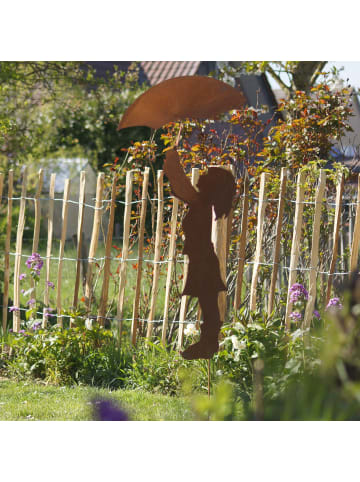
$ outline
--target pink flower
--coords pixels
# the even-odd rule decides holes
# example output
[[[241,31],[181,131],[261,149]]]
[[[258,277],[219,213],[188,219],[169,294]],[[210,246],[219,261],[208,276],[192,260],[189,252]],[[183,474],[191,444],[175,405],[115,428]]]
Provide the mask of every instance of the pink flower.
[[[290,315],[291,320],[294,322],[296,322],[301,321],[302,317],[301,313],[297,312],[292,312]]]
[[[289,291],[290,295],[290,302],[293,303],[299,301],[308,300],[308,292],[304,286],[299,283],[295,283],[290,287]]]
[[[332,311],[337,310],[341,310],[343,306],[342,305],[340,302],[339,298],[335,297],[335,298],[330,299],[326,307],[326,310],[330,310]]]

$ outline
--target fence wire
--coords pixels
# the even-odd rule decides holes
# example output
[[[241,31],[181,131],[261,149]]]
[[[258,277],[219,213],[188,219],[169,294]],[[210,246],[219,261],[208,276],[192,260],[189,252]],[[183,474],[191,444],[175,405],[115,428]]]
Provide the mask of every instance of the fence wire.
[[[23,199],[27,201],[40,202],[46,202],[53,201],[81,206],[94,210],[105,211],[107,206],[113,202],[117,205],[127,206],[140,204],[145,200],[152,202],[165,202],[175,198],[170,195],[160,199],[156,197],[150,198],[139,199],[129,202],[118,200],[104,199],[100,201],[101,207],[95,207],[96,198],[92,197],[91,200],[94,204],[84,203],[71,199],[65,200],[62,198],[41,197],[37,198],[29,196],[14,196],[10,198],[2,195],[1,199],[8,201],[19,201]],[[145,263],[156,264],[167,264],[172,261],[186,262],[187,260],[182,254],[175,257],[162,260],[147,259],[143,257],[127,258],[112,256],[106,256],[86,258],[80,258],[52,256],[45,255],[41,258],[56,261],[64,260],[63,261],[81,262],[85,261],[90,262],[102,262],[106,260],[116,261],[120,264],[126,262],[136,262],[141,261]],[[292,268],[288,266],[284,266],[280,263],[251,261],[243,258],[236,257],[231,259],[231,262],[244,261],[244,267],[255,265],[271,267],[276,267],[281,270],[288,271],[308,272],[314,269],[317,274],[327,276],[348,276],[352,271],[333,272],[312,268],[300,267]],[[95,320],[101,318],[111,321],[122,322],[126,322],[133,321],[133,318],[121,318],[105,316],[99,316],[95,314],[89,314],[85,317]],[[186,324],[199,323],[199,320],[188,319],[186,320],[172,320],[168,319],[168,324]],[[315,201],[303,201],[299,202],[284,196],[283,201],[292,204],[315,205]],[[134,319],[141,323],[146,323],[163,324],[164,318],[153,320],[138,317]],[[342,209],[348,207],[352,208],[360,203],[346,200],[340,204]],[[238,200],[246,198],[255,202],[259,202],[259,197],[250,195],[239,194]],[[73,315],[61,314],[49,314],[45,315],[49,318],[73,318]],[[29,258],[31,254],[11,252],[4,253],[14,257],[19,256],[23,258]],[[330,207],[335,207],[337,203],[327,199],[323,199],[323,204]],[[278,198],[265,198],[265,202],[277,203],[281,200]],[[19,307],[19,311],[26,312],[28,309]],[[44,312],[36,311],[37,315],[44,316]]]
[[[154,323],[161,324],[165,321],[161,317],[160,319],[150,320],[146,318],[140,318],[142,317],[134,318],[122,318],[106,316],[103,316],[95,314],[87,314],[81,318],[88,319],[95,321],[100,318],[109,321],[123,322],[124,321],[135,321],[147,323]],[[45,312],[37,311],[33,313],[42,316],[40,317],[53,318],[69,318],[70,320],[76,318],[74,315],[50,313]],[[178,320],[172,320],[168,319],[168,324],[191,324],[200,323],[203,321],[198,319]],[[29,309],[19,307],[16,311],[20,311],[25,312]],[[12,307],[7,307],[10,312],[13,312]],[[0,304],[0,308],[3,308],[4,306]],[[44,309],[46,310],[46,306]]]

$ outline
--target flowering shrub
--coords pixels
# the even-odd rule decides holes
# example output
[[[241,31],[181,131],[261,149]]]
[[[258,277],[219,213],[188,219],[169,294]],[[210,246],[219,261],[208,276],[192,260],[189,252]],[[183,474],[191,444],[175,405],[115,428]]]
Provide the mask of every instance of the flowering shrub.
[[[223,336],[220,346],[219,352],[215,355],[214,360],[217,378],[226,378],[235,383],[237,395],[241,396],[246,401],[250,401],[252,394],[253,370],[253,363],[255,359],[260,358],[264,360],[268,375],[273,377],[284,369],[286,358],[285,347],[287,342],[284,329],[281,325],[281,320],[274,317],[270,319],[263,313],[250,313],[246,308],[242,308],[237,315],[237,322],[224,325],[221,331]]]
[[[303,91],[297,90],[292,99],[280,101],[279,111],[286,112],[286,120],[280,119],[277,125],[271,128],[268,137],[264,142],[264,148],[261,154],[268,162],[270,161],[278,166],[287,166],[297,168],[305,165],[310,162],[330,158],[334,139],[339,139],[348,131],[352,130],[349,121],[352,111],[349,102],[350,91],[345,88],[339,90],[331,89],[326,78],[320,83],[311,89],[311,93],[307,94]]]
[[[333,312],[335,311],[336,312],[342,309],[343,307],[343,305],[341,303],[339,298],[335,297],[335,298],[330,299],[326,307],[326,311]]]
[[[184,332],[185,336],[194,336],[198,334],[199,332],[199,330],[197,329],[195,324],[191,323],[189,323],[185,329]]]
[[[292,322],[297,323],[301,322],[303,318],[303,314],[305,310],[306,305],[306,301],[307,301],[309,297],[309,293],[303,285],[299,283],[295,283],[289,288],[290,301],[294,306],[295,309],[289,316]],[[313,314],[313,318],[320,320],[321,316],[318,310],[314,310]]]
[[[30,272],[30,277],[34,280],[35,286],[39,284],[40,278],[41,270],[43,266],[43,261],[39,253],[34,252],[28,258],[25,263]],[[26,311],[26,320],[32,319],[31,322],[36,324],[37,326],[41,324],[38,320],[34,322],[33,318],[36,313],[36,299],[31,296],[33,294],[34,292],[34,288],[30,286],[26,291],[23,287],[20,291],[24,297],[31,297],[26,300],[25,305],[28,307]],[[46,319],[52,316],[51,313],[55,310],[50,307],[45,307],[43,312]],[[48,280],[46,280],[45,284],[47,288],[55,289],[54,283]],[[19,275],[19,279],[21,282],[28,279],[27,273],[22,273]],[[20,307],[14,306],[9,306],[9,312],[20,311]]]
[[[5,360],[5,370],[8,375],[18,378],[34,378],[57,384],[68,384],[83,383],[92,385],[116,388],[122,385],[124,368],[130,363],[130,352],[119,347],[117,340],[111,331],[95,326],[91,331],[79,327],[70,329],[62,329],[56,326],[45,329],[41,329],[41,322],[36,321],[30,328],[9,335],[6,342],[10,349],[11,354]]]
[[[26,260],[26,265],[29,269],[31,273],[31,276],[35,279],[40,276],[40,274],[43,264],[43,262],[39,253],[34,253]],[[20,275],[20,279],[22,279],[22,277],[27,277],[25,276],[27,275],[24,274]]]
[[[291,286],[289,290],[290,294],[290,302],[293,303],[308,300],[308,292],[305,287],[301,284],[300,283],[296,283]]]
[[[302,320],[302,314],[298,312],[292,312],[290,315],[290,319],[294,322],[298,322]]]

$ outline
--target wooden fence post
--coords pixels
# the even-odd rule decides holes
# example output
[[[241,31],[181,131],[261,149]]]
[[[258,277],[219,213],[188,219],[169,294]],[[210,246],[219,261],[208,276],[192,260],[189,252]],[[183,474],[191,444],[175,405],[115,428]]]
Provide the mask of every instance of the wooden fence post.
[[[103,273],[103,280],[101,296],[99,310],[98,308],[97,322],[103,327],[105,323],[105,319],[108,297],[109,282],[110,274],[111,252],[113,234],[114,222],[115,210],[116,188],[116,175],[114,174],[113,178],[111,194],[110,214],[109,218],[105,249],[105,256]]]
[[[136,342],[138,322],[139,316],[139,310],[140,294],[142,274],[142,270],[144,247],[144,237],[146,216],[149,176],[150,168],[146,167],[144,172],[142,188],[141,210],[140,217],[140,222],[138,238],[138,258],[137,275],[136,282],[134,299],[132,320],[131,329],[131,344],[135,347]]]
[[[239,309],[241,303],[242,287],[244,268],[245,262],[245,255],[247,235],[248,214],[249,206],[249,178],[246,170],[244,178],[243,205],[242,219],[241,226],[241,231],[240,238],[238,246],[238,256],[237,277],[235,290],[234,305],[234,309],[237,310]]]
[[[77,252],[76,271],[74,292],[73,299],[73,306],[76,310],[78,303],[78,294],[80,281],[81,259],[82,255],[83,235],[83,229],[85,194],[86,175],[85,171],[81,171],[80,176],[79,202],[78,209],[78,218],[77,241]]]
[[[2,173],[0,173],[0,206],[2,203],[3,188],[4,180],[4,174]]]
[[[181,298],[178,334],[178,341],[177,346],[178,350],[181,350],[183,344],[184,330],[185,320],[188,302],[188,296],[184,294]],[[184,290],[188,273],[188,268],[189,260],[188,255],[184,255],[183,281],[182,286],[182,290]],[[199,169],[193,167],[192,172],[192,179],[191,181],[194,188],[198,191],[197,185],[199,178]]]
[[[68,210],[68,203],[70,188],[70,180],[66,178],[64,186],[63,202],[62,211],[62,227],[59,251],[58,273],[57,276],[57,298],[56,302],[57,306],[57,314],[58,318],[57,323],[60,327],[63,327],[63,320],[61,314],[61,307],[62,309],[61,299],[62,270],[63,263],[64,251],[66,239],[67,230]]]
[[[91,310],[91,304],[93,296],[93,287],[92,283],[93,277],[93,265],[95,262],[95,257],[98,245],[99,236],[102,214],[103,208],[102,203],[103,199],[104,179],[105,176],[104,173],[99,173],[97,178],[96,197],[94,212],[93,225],[90,246],[89,250],[87,271],[86,275],[85,296],[86,311],[89,314]]]
[[[14,274],[14,305],[16,308],[20,308],[20,279],[19,281],[21,262],[22,246],[23,234],[25,223],[25,215],[27,182],[27,167],[25,166],[23,171],[22,186],[18,224],[16,243],[15,261]],[[15,310],[13,313],[13,331],[17,333],[20,329],[21,323],[20,310]]]
[[[324,194],[326,179],[326,172],[321,168],[319,181],[316,192],[315,201],[315,208],[313,224],[312,244],[309,279],[309,296],[305,311],[303,323],[304,329],[309,328],[312,320],[316,297],[317,288],[316,284],[317,278],[317,271],[319,255],[320,222],[321,220],[322,203]]]
[[[358,257],[360,238],[360,173],[358,177],[357,204],[356,209],[355,221],[354,226],[352,243],[351,248],[350,271],[353,272],[357,269],[358,261]]]
[[[261,179],[259,197],[258,213],[257,226],[257,239],[255,255],[255,261],[254,265],[251,285],[250,298],[250,310],[255,312],[256,306],[256,294],[260,265],[262,258],[262,248],[263,228],[265,212],[266,204],[265,188],[269,177],[269,174],[265,172],[261,174]]]
[[[162,236],[163,224],[163,171],[159,170],[157,174],[157,190],[158,204],[156,230],[155,245],[154,258],[153,281],[151,295],[150,309],[148,317],[147,333],[146,336],[148,340],[150,338],[153,330],[153,322],[155,315],[156,302],[158,293],[158,286],[160,271],[160,253]]]
[[[332,278],[335,268],[337,258],[340,227],[341,223],[341,211],[342,199],[344,187],[344,176],[342,172],[338,181],[336,195],[335,219],[334,223],[333,240],[333,246],[331,262],[329,272],[327,287],[326,302],[326,306],[330,300],[332,283]]]
[[[43,171],[44,170],[40,169],[38,175],[38,186],[36,191],[34,204],[35,206],[35,214],[34,233],[33,238],[32,253],[36,253],[38,251],[39,237],[40,232],[41,212],[40,197],[43,185]],[[31,285],[32,293],[31,298],[36,299],[36,293],[35,280],[31,277]]]
[[[48,235],[47,239],[46,262],[46,274],[45,279],[46,281],[45,285],[44,298],[44,305],[42,326],[44,329],[47,325],[48,317],[45,308],[49,308],[49,287],[48,282],[50,282],[50,271],[51,257],[53,234],[53,218],[54,208],[55,186],[56,174],[52,173],[50,179],[49,197],[48,218]]]
[[[227,285],[226,278],[226,265],[228,241],[229,220],[233,214],[230,212],[228,217],[222,217],[216,220],[215,217],[215,212],[213,208],[212,229],[211,237],[214,247],[214,249],[219,261],[220,273],[222,280],[226,286]],[[221,291],[218,295],[218,304],[221,323],[225,321],[227,301],[227,291]],[[232,173],[231,169],[221,166],[223,168],[230,171]],[[230,228],[231,230],[231,223]]]
[[[176,253],[176,234],[178,210],[178,199],[175,197],[173,197],[172,215],[171,219],[170,228],[170,239],[168,257],[169,260],[168,265],[165,294],[164,313],[162,331],[162,343],[164,347],[166,344],[166,333],[168,324],[169,306],[170,302],[171,282],[173,268],[174,264],[174,260]]]
[[[8,175],[8,190],[7,197],[8,195],[7,218],[7,223],[5,243],[4,264],[4,282],[3,305],[3,332],[5,332],[7,326],[8,312],[9,283],[10,273],[10,245],[11,239],[12,217],[12,207],[13,199],[12,201],[13,191],[13,170],[11,169]]]
[[[290,261],[288,287],[285,321],[286,330],[290,331],[290,312],[292,308],[292,304],[290,300],[290,288],[294,283],[296,279],[296,272],[300,251],[300,243],[302,226],[302,222],[304,198],[304,185],[305,173],[303,171],[298,174],[297,181],[297,188],[296,201],[294,225]]]
[[[125,205],[124,217],[123,238],[122,255],[119,276],[119,287],[117,307],[117,315],[119,335],[119,340],[121,340],[123,323],[123,310],[125,294],[126,279],[127,263],[129,247],[130,228],[132,199],[133,171],[128,171],[126,175],[126,182]]]
[[[226,237],[226,262],[227,264],[230,248],[231,242],[232,226],[234,211],[234,207],[232,207],[227,218]],[[228,166],[224,166],[225,168],[229,170],[234,177],[235,183],[236,181],[236,175],[235,168],[232,164]]]
[[[0,207],[2,203],[3,190],[4,178],[4,174],[2,173],[0,173]],[[7,318],[4,318],[3,316],[3,324],[2,322],[3,333],[5,333],[6,327]],[[3,314],[4,312],[4,303],[3,305]],[[6,254],[5,255],[6,257]]]
[[[282,232],[283,214],[285,202],[285,197],[287,181],[287,169],[282,167],[281,171],[280,182],[280,186],[278,206],[278,210],[276,228],[276,234],[274,250],[274,262],[269,293],[268,310],[267,309],[269,317],[273,310],[276,283],[277,279],[279,265],[281,242]]]

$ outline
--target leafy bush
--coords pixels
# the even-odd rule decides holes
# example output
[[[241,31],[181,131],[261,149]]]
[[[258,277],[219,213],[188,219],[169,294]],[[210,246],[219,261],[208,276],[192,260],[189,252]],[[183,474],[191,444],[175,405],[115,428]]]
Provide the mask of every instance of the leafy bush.
[[[265,361],[266,369],[269,375],[281,372],[285,364],[286,358],[286,342],[284,329],[280,324],[280,320],[273,318],[268,320],[267,315],[259,312],[255,313],[251,313],[247,308],[243,308],[239,313],[238,317],[235,322],[224,326],[222,330],[223,339],[220,345],[220,350],[215,356],[214,360],[216,367],[218,376],[226,377],[236,385],[236,393],[245,400],[250,401],[252,394],[253,368],[253,363],[255,359],[260,358]]]
[[[6,373],[11,376],[19,378],[34,378],[57,384],[72,384],[76,383],[115,388],[120,387],[123,383],[123,372],[130,362],[129,350],[120,348],[116,339],[112,332],[98,327],[88,330],[79,327],[68,329],[62,329],[55,327],[46,330],[40,329],[33,330],[29,329],[8,337],[7,342],[10,348],[9,355],[5,358],[6,368]]]
[[[177,351],[170,349],[169,351],[161,345],[159,339],[155,342],[143,342],[143,344],[137,346],[132,365],[125,370],[125,387],[133,389],[141,389],[157,393],[161,393],[169,395],[175,395],[182,391],[185,384],[191,386],[190,390],[198,390],[207,389],[207,362],[204,360],[192,361],[190,362],[183,359]]]

